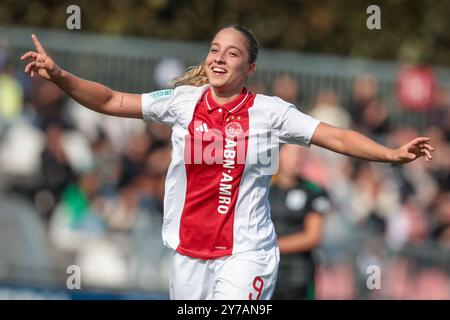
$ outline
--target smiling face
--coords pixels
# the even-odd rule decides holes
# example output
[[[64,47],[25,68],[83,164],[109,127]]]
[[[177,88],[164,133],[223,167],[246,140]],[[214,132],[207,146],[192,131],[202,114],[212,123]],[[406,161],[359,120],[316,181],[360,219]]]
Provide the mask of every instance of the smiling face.
[[[217,92],[226,93],[228,92],[233,93],[242,89],[247,77],[253,73],[255,69],[255,63],[249,63],[249,54],[247,40],[244,35],[240,32],[232,28],[225,28],[218,32],[211,43],[210,50],[205,62],[207,76],[210,84]]]

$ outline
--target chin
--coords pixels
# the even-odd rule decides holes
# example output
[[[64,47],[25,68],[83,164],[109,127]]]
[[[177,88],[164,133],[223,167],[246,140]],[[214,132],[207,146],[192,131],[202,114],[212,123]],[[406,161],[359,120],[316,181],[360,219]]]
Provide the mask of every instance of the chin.
[[[224,81],[217,80],[215,79],[211,79],[210,81],[209,79],[209,84],[216,89],[220,91],[220,90],[225,88],[225,84]]]
[[[225,85],[228,79],[228,77],[218,77],[213,74],[208,74],[207,72],[207,75],[209,82],[212,86],[219,87]]]

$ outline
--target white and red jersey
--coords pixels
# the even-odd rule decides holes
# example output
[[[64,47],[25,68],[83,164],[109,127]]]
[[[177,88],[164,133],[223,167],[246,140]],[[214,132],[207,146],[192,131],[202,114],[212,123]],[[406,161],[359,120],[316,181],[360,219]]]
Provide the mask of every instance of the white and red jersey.
[[[165,245],[187,256],[203,259],[212,259],[237,253],[257,250],[276,246],[276,234],[271,220],[268,195],[271,176],[278,167],[278,145],[284,143],[291,143],[309,147],[313,133],[320,121],[302,113],[294,106],[277,97],[271,97],[259,94],[253,95],[246,89],[232,102],[220,106],[212,98],[209,85],[199,87],[189,86],[180,86],[173,90],[162,90],[142,95],[142,110],[144,120],[161,122],[172,126],[172,160],[166,177],[164,207],[163,241]]]

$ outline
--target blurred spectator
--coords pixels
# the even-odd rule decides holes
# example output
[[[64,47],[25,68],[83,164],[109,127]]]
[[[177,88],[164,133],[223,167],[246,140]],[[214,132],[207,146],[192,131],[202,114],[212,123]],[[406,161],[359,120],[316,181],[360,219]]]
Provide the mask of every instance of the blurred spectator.
[[[308,150],[304,148],[299,150],[300,156],[302,160],[299,164],[298,169],[298,174],[303,177],[309,180],[326,188],[331,187],[331,181],[330,177],[328,173],[327,165],[327,161],[317,151],[312,149]]]
[[[354,173],[354,182],[352,190],[352,197],[348,200],[350,204],[350,218],[362,227],[368,228],[366,230],[375,234],[383,235],[386,230],[386,222],[388,217],[399,212],[400,206],[398,188],[394,181],[390,178],[391,174],[387,169],[376,164],[368,162],[358,162],[358,167]]]
[[[299,83],[294,76],[287,74],[283,74],[276,77],[273,84],[272,90],[272,94],[279,97],[284,100],[293,104],[298,108],[300,108],[300,95],[301,95]]]
[[[162,213],[162,207],[164,196],[164,192],[165,178],[170,164],[171,158],[172,148],[169,146],[162,146],[152,152],[148,156],[146,160],[145,173],[144,177],[148,180],[149,184],[149,188],[147,189],[152,196],[152,197],[158,204],[158,208]],[[140,190],[146,190],[144,187]]]
[[[427,127],[437,127],[442,129],[444,133],[445,140],[450,143],[450,91],[448,83],[445,87],[444,85],[437,86],[434,96],[434,103],[433,108],[427,111],[425,115],[427,119]]]
[[[328,124],[343,128],[350,128],[351,123],[351,119],[347,111],[340,106],[340,99],[334,91],[330,89],[323,89],[318,94],[315,99],[309,114],[314,117]],[[323,148],[312,146],[309,151],[315,159],[314,164],[317,168],[321,162],[323,167],[322,174],[324,176],[320,181],[321,184],[331,189],[336,184],[338,180],[342,179],[342,171],[350,159],[339,154],[331,152]]]
[[[67,95],[54,84],[52,82],[46,81],[39,77],[35,77],[32,82],[31,97],[31,112],[33,116],[33,124],[43,129],[47,122],[58,122],[68,126],[70,120],[65,117],[65,104],[67,100]]]
[[[160,123],[155,122],[151,122],[147,124],[146,129],[147,134],[149,135],[153,142],[152,147],[157,148],[161,146],[165,146],[170,143],[171,143],[171,135],[172,131],[170,127],[167,125]]]
[[[436,197],[431,205],[430,210],[433,215],[433,221],[431,229],[431,239],[435,240],[440,246],[448,250],[450,247],[450,192],[440,192]]]
[[[433,157],[433,161],[428,164],[429,171],[437,182],[440,188],[447,191],[450,190],[450,145],[445,139],[444,133],[441,127],[431,126],[433,127],[428,127],[425,131],[425,135],[429,136],[432,140],[435,147],[440,152],[436,152]]]
[[[398,212],[390,215],[387,219],[387,223],[386,238],[388,247],[395,250],[400,250],[405,246],[409,244],[413,244],[415,245],[423,243],[428,235],[428,222],[426,218],[413,201],[409,199],[410,200],[404,202]]]
[[[53,210],[55,205],[60,201],[60,197],[66,186],[73,182],[75,175],[69,163],[63,148],[63,138],[64,130],[60,123],[52,122],[45,127],[46,141],[46,145],[41,154],[41,182],[35,195],[35,204],[39,212],[47,219],[48,219]]]
[[[362,112],[360,121],[357,126],[362,130],[362,132],[382,143],[385,135],[389,132],[390,127],[389,115],[387,107],[378,100],[374,100],[367,104],[365,108]]]
[[[281,148],[280,155],[280,166],[278,174],[274,178],[274,182],[270,189],[269,198],[271,206],[271,214],[278,237],[278,242],[281,255],[276,288],[273,299],[315,299],[315,272],[316,264],[313,255],[313,251],[321,242],[323,226],[325,215],[331,211],[331,202],[326,192],[319,186],[302,178],[297,175],[300,158],[299,146],[291,145],[286,145]]]
[[[12,187],[19,186],[22,190],[28,188],[35,183],[32,178],[39,174],[40,166],[40,154],[45,144],[45,137],[43,133],[23,119],[17,119],[19,120],[11,124],[0,142],[0,171],[6,176],[8,176],[13,180],[10,182]],[[27,183],[27,186],[22,185]]]
[[[8,50],[5,46],[0,45],[0,136],[6,128],[8,124],[15,120],[22,112],[24,95],[22,87],[19,81],[14,77],[14,69],[11,63],[11,57]]]
[[[140,170],[128,178],[128,182],[124,183],[119,189],[119,194],[114,197],[110,197],[102,199],[104,206],[102,211],[105,219],[108,225],[111,230],[122,231],[127,231],[131,229],[139,214],[144,213],[147,215],[156,215],[162,217],[164,192],[164,186],[165,176],[170,162],[171,148],[167,147],[160,147],[152,152],[143,154],[142,164],[139,160]],[[138,151],[136,147],[135,156]],[[143,152],[145,149],[138,149]]]
[[[327,89],[320,91],[315,100],[314,104],[309,113],[312,116],[328,124],[339,127],[344,128],[350,128],[351,119],[347,111],[340,106],[339,99],[335,92],[330,89]]]
[[[117,186],[122,173],[121,170],[120,154],[114,150],[110,141],[102,129],[98,128],[96,139],[91,144],[94,159],[92,160],[98,168],[98,171],[100,183],[100,193],[104,196],[114,196],[116,191]]]
[[[271,94],[268,89],[265,83],[261,81],[257,81],[257,82],[249,84],[248,88],[252,93],[256,93],[260,94],[269,95]]]
[[[94,206],[94,201],[99,189],[99,182],[97,173],[92,170],[80,176],[75,183],[68,185],[61,196],[61,200],[57,203],[54,214],[51,218],[49,228],[49,235],[54,245],[62,250],[75,251],[81,250],[89,239],[97,239],[102,237],[105,231],[105,227],[99,215],[99,209]]]
[[[145,160],[148,153],[152,145],[152,141],[149,135],[145,134],[145,132],[136,132],[130,139],[129,144],[123,157],[122,158],[122,174],[120,179],[118,183],[118,187],[121,188],[132,182],[133,179],[138,175],[142,173],[145,167]]]
[[[104,221],[109,230],[116,233],[127,232],[133,224],[136,217],[139,213],[139,197],[136,189],[134,185],[130,184],[119,189],[117,194],[113,197],[101,198],[101,214]]]
[[[74,263],[79,266],[82,271],[82,275],[81,279],[83,287],[110,289],[116,290],[126,287],[128,282],[127,265],[126,257],[121,250],[120,245],[108,239],[102,238],[100,239],[91,239],[84,246],[80,247],[80,251],[75,260]]]
[[[359,128],[364,112],[371,102],[375,101],[377,97],[378,91],[378,81],[374,76],[369,74],[365,74],[355,79],[353,86],[351,98],[349,106],[349,111],[353,121],[353,125],[355,128]]]
[[[0,233],[1,253],[0,260],[2,281],[6,280],[10,283],[30,283],[42,285],[49,285],[53,286],[57,285],[63,273],[58,273],[55,267],[59,260],[59,256],[49,242],[46,225],[35,210],[32,205],[23,198],[15,195],[1,196],[0,198]],[[5,279],[5,274],[9,274],[13,276]]]
[[[73,100],[69,100],[67,113],[70,118],[74,122],[74,126],[92,143],[100,138],[100,133],[107,138],[114,153],[122,153],[127,146],[132,135],[145,130],[146,126],[145,122],[129,118],[125,119],[116,117],[112,117],[95,112],[83,107]]]
[[[158,89],[165,89],[169,87],[169,82],[173,79],[180,76],[184,73],[185,66],[179,59],[175,58],[165,58],[160,60],[157,64],[155,68],[154,76],[154,80],[155,84]]]

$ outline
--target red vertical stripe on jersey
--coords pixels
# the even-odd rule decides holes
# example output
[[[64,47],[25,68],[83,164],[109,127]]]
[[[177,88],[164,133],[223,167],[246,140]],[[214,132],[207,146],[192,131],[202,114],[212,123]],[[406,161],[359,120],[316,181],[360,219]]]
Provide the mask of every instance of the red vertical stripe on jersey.
[[[249,124],[249,117],[248,110],[253,104],[254,96],[245,91],[236,100],[222,108],[216,105],[211,110],[211,105],[207,105],[205,94],[196,106],[193,118],[189,126],[189,134],[186,138],[185,145],[186,175],[187,179],[186,196],[180,223],[180,243],[177,249],[178,252],[195,258],[208,259],[231,255],[233,248],[233,236],[235,209],[239,191],[239,187],[245,166],[247,151]],[[218,138],[222,139],[223,149],[217,148],[211,148],[213,141]],[[231,114],[225,110],[233,110],[234,106],[238,106]],[[220,159],[219,163],[211,163],[213,159]],[[201,157],[198,155],[201,146]],[[218,153],[211,152],[211,149]]]

